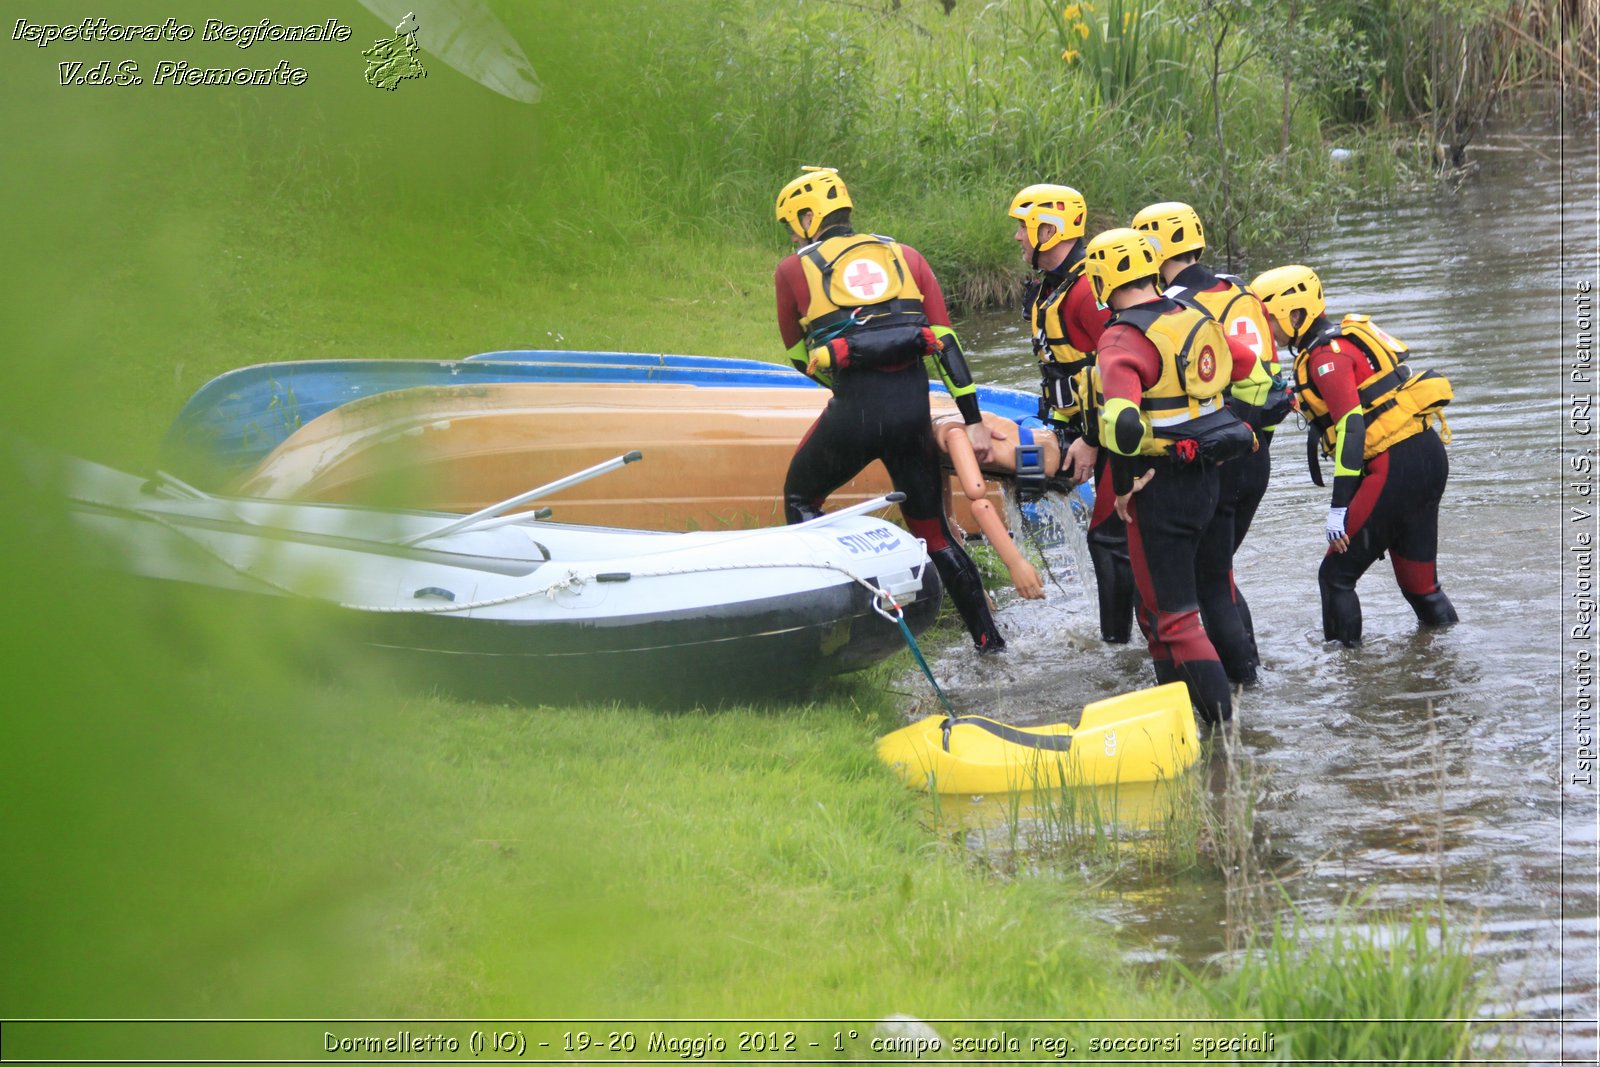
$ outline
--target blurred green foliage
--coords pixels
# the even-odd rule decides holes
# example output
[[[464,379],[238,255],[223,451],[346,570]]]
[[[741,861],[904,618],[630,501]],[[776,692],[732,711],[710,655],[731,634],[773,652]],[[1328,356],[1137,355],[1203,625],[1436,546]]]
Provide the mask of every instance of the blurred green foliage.
[[[25,474],[21,440],[148,472],[165,428],[186,397],[217,373],[249,363],[306,358],[448,358],[508,347],[609,348],[772,356],[770,269],[787,245],[772,216],[772,192],[804,162],[841,166],[869,227],[923,248],[949,286],[974,301],[1009,293],[1018,266],[1004,207],[1016,187],[1046,178],[1077,184],[1102,224],[1162,198],[1216,207],[1194,105],[1123,107],[1062,56],[1055,17],[1030,0],[897,7],[796,0],[496,5],[545,85],[536,106],[493,95],[423,52],[429,75],[385,93],[365,84],[360,50],[392,31],[354,2],[285,2],[269,13],[286,24],[339,18],[356,30],[347,44],[25,44],[9,40],[0,118],[8,254],[0,260],[0,323],[10,360],[0,403],[0,560],[8,597],[0,625],[8,708],[0,726],[0,933],[14,962],[0,979],[0,1015],[27,1016],[685,1013],[923,1012],[927,1014],[1174,1014],[1176,994],[1138,992],[1076,915],[1075,890],[1052,879],[996,885],[929,850],[912,799],[875,769],[869,743],[898,713],[846,684],[819,708],[678,718],[636,709],[501,709],[429,697],[328,644],[317,612],[268,625],[180,591],[130,586],[80,567],[50,492]],[[1275,241],[1316,219],[1349,178],[1328,168],[1317,107],[1297,111],[1291,152],[1280,155],[1276,71],[1261,66],[1230,85],[1229,133],[1252,205],[1246,236]],[[309,72],[303,87],[61,86],[58,62],[127,58],[235,66],[290,60]],[[219,12],[189,0],[118,4],[116,20],[202,22]],[[58,5],[24,0],[7,17],[59,22]]]

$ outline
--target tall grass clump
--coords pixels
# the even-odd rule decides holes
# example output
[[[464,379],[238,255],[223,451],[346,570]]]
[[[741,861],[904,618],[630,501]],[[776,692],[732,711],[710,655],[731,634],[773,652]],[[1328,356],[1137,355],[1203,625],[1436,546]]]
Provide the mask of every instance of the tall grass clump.
[[[1195,11],[1180,0],[1145,6],[1122,0],[1067,5],[1028,0],[950,6],[774,0],[664,1],[631,19],[591,16],[576,8],[537,33],[582,37],[581,54],[554,57],[553,87],[563,64],[585,63],[594,87],[580,100],[547,93],[542,148],[556,165],[538,170],[538,186],[513,178],[500,218],[555,204],[558,220],[506,245],[503,227],[487,227],[506,250],[594,265],[597,255],[659,241],[712,237],[776,257],[789,249],[772,214],[772,194],[805,163],[840,167],[856,201],[858,227],[891,234],[923,250],[958,305],[992,305],[1012,299],[1021,268],[1004,208],[1018,187],[1040,181],[1063,181],[1081,189],[1090,204],[1091,230],[1120,223],[1149,201],[1180,198],[1217,217],[1228,203],[1241,244],[1276,243],[1318,218],[1334,173],[1322,142],[1319,103],[1299,103],[1284,141],[1278,66],[1257,53],[1237,54],[1230,38],[1220,117],[1225,147],[1219,150]],[[1224,148],[1240,178],[1220,183]],[[533,26],[514,10],[507,14],[513,29]]]
[[[1016,874],[1027,869],[1076,871],[1093,884],[1168,878],[1194,870],[1200,862],[1206,831],[1207,788],[1204,774],[1193,771],[1150,782],[1119,783],[1096,786],[1082,783],[1060,763],[1044,758],[1022,772],[1017,791],[978,800],[933,797],[931,816],[935,834],[955,842],[981,866]]]
[[[1485,999],[1470,939],[1439,913],[1360,915],[1353,904],[1342,908],[1330,923],[1318,927],[1291,906],[1289,921],[1275,920],[1269,937],[1257,939],[1239,955],[1236,969],[1225,977],[1204,979],[1185,971],[1194,986],[1221,1016],[1259,1019],[1277,1033],[1280,1057],[1297,1062],[1463,1062],[1471,1056],[1476,1012]]]
[[[1364,69],[1360,77],[1321,86],[1323,102],[1332,121],[1371,124],[1394,132],[1398,149],[1424,167],[1459,166],[1486,120],[1513,91],[1533,86],[1564,88],[1570,104],[1590,107],[1600,84],[1596,72],[1600,59],[1600,18],[1593,4],[1569,0],[1449,0],[1425,3],[1420,0],[1326,0],[1304,5],[1308,13],[1347,27],[1349,40]]]
[[[1102,14],[1098,14],[1096,4],[1082,1],[1062,7],[1060,17],[1052,20],[1062,46],[1061,59],[1094,89],[1090,100],[1104,107],[1132,108],[1156,119],[1184,112],[1193,93],[1194,53],[1178,21],[1165,16],[1160,4],[1142,6],[1122,0],[1101,0]]]

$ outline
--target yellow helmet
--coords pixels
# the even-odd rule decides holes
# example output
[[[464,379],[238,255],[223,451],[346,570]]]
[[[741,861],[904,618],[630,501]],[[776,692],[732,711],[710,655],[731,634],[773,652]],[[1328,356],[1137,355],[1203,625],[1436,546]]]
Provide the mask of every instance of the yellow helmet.
[[[1037,252],[1044,252],[1064,241],[1082,237],[1085,231],[1086,201],[1078,191],[1065,185],[1044,183],[1032,185],[1019,191],[1011,202],[1008,215],[1024,222],[1029,242]],[[1042,244],[1039,239],[1039,228],[1042,222],[1055,227],[1055,234]]]
[[[778,221],[786,223],[795,235],[807,239],[814,237],[824,218],[835,210],[854,207],[845,186],[838,177],[836,168],[804,166],[802,175],[785,185],[778,195],[776,203],[776,217]],[[808,209],[812,213],[809,226],[802,226],[799,215]]]
[[[1130,282],[1158,275],[1159,264],[1154,251],[1144,234],[1130,228],[1117,228],[1102,232],[1089,241],[1085,253],[1085,272],[1091,283],[1096,300],[1102,306],[1109,306],[1109,297],[1118,288]]]
[[[1314,271],[1304,265],[1288,265],[1271,269],[1257,276],[1250,284],[1250,288],[1262,302],[1268,314],[1291,341],[1297,341],[1309,322],[1324,314],[1326,308],[1322,284]],[[1306,316],[1298,330],[1293,326],[1292,312],[1296,310],[1305,310]]]
[[[1144,232],[1154,246],[1159,263],[1163,263],[1175,255],[1191,251],[1202,251],[1205,247],[1204,229],[1198,216],[1192,207],[1180,202],[1164,202],[1148,206],[1137,213],[1131,221],[1132,228]]]

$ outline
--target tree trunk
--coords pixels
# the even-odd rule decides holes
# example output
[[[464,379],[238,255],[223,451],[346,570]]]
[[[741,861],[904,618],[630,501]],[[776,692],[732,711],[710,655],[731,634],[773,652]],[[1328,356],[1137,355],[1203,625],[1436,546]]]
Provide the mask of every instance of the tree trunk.
[[[1284,64],[1283,75],[1282,122],[1280,153],[1287,158],[1290,145],[1290,131],[1292,114],[1291,99],[1291,63],[1286,59]],[[1291,0],[1287,21],[1286,36],[1292,38],[1297,19],[1299,0]]]

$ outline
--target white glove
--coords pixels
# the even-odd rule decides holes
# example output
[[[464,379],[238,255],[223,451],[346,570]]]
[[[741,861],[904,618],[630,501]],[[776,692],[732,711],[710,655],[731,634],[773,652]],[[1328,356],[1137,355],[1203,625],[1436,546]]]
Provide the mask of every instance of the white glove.
[[[1345,537],[1346,533],[1345,524],[1347,508],[1341,507],[1330,507],[1326,521],[1326,533],[1328,542],[1333,543]]]

